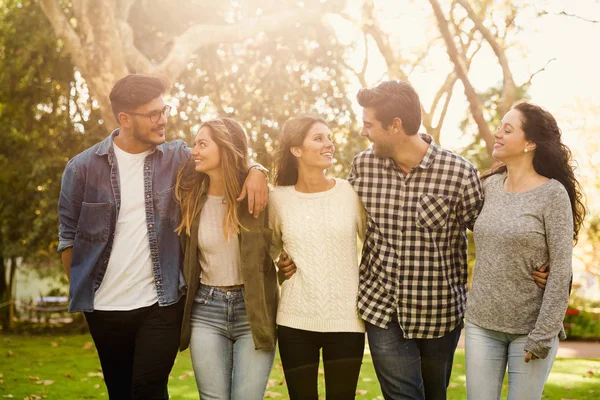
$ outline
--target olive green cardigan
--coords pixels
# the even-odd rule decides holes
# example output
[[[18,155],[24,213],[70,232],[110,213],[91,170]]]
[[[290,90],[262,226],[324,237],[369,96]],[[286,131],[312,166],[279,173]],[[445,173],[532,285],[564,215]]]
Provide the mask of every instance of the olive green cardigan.
[[[248,211],[247,201],[243,201],[239,207],[239,216],[241,224],[244,228],[238,236],[240,245],[241,273],[244,286],[244,297],[247,314],[253,337],[255,348],[261,350],[274,350],[276,342],[276,317],[279,295],[279,290],[275,266],[269,254],[272,232],[268,227],[268,219],[264,210],[256,219]],[[199,261],[198,235],[199,223],[199,218],[196,218],[191,227],[190,236],[184,233],[180,235],[180,239],[184,256],[183,269],[187,287],[181,333],[180,350],[185,350],[189,345],[191,333],[191,326],[190,319],[195,296],[199,286],[199,280],[201,269]],[[200,201],[203,207],[207,197],[203,195]]]

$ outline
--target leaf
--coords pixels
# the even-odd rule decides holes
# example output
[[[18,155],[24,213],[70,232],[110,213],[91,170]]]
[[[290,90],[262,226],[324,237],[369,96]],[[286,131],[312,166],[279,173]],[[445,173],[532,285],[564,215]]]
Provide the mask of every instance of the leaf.
[[[82,348],[86,350],[92,349],[93,345],[93,343],[91,342],[86,342],[83,346]]]
[[[7,355],[9,357],[11,357],[15,354],[10,350],[8,350]]]
[[[30,376],[27,378],[31,381],[38,381],[41,379],[38,377],[34,376]]]
[[[264,395],[265,398],[273,398],[282,397],[282,394],[274,392],[268,391],[266,391]]]
[[[358,389],[360,390],[356,390],[356,395],[365,395],[369,392],[368,391],[363,389]]]
[[[51,342],[51,346],[55,348],[58,348],[59,346],[60,345],[56,342]]]

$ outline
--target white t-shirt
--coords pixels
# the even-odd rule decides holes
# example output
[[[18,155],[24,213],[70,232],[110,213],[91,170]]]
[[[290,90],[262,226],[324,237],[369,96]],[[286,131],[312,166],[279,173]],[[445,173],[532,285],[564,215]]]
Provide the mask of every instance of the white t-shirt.
[[[151,255],[146,219],[144,192],[144,181],[143,170],[145,158],[149,155],[150,151],[137,154],[131,154],[122,150],[113,142],[119,173],[121,196],[121,202],[112,249],[105,275],[99,288],[95,293],[94,310],[119,311],[132,310],[152,305],[158,301],[152,268]]]

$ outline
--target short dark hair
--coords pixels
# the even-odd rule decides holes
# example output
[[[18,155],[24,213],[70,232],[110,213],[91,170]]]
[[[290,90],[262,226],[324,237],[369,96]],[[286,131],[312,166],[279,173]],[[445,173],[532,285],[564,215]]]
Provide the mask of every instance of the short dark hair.
[[[401,119],[403,128],[406,133],[410,135],[417,134],[421,124],[421,107],[419,97],[413,87],[408,82],[397,80],[392,81],[385,81],[370,89],[360,89],[357,95],[357,99],[360,105],[365,108],[374,108],[376,117],[381,123],[384,128],[387,128],[392,122],[395,117]]]
[[[166,92],[168,85],[165,79],[141,74],[131,74],[119,79],[113,87],[109,96],[113,113],[118,122],[118,113],[126,111],[131,111],[142,105],[147,103],[158,97]]]

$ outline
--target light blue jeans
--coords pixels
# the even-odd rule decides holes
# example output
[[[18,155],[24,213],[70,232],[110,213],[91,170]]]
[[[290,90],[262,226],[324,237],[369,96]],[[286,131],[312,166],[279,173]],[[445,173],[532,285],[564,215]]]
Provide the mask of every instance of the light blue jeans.
[[[541,399],[545,383],[551,370],[558,348],[558,337],[555,338],[548,356],[544,359],[531,360],[528,364],[524,362],[525,354],[524,347],[527,340],[527,335],[509,334],[485,329],[466,321],[466,341],[465,345],[466,363],[467,398],[475,400],[499,400],[503,381],[508,364],[508,400],[537,400]]]
[[[224,290],[200,284],[191,316],[191,335],[190,348],[194,372],[201,400],[263,400],[276,350],[268,351],[256,350],[246,312],[243,289]]]

